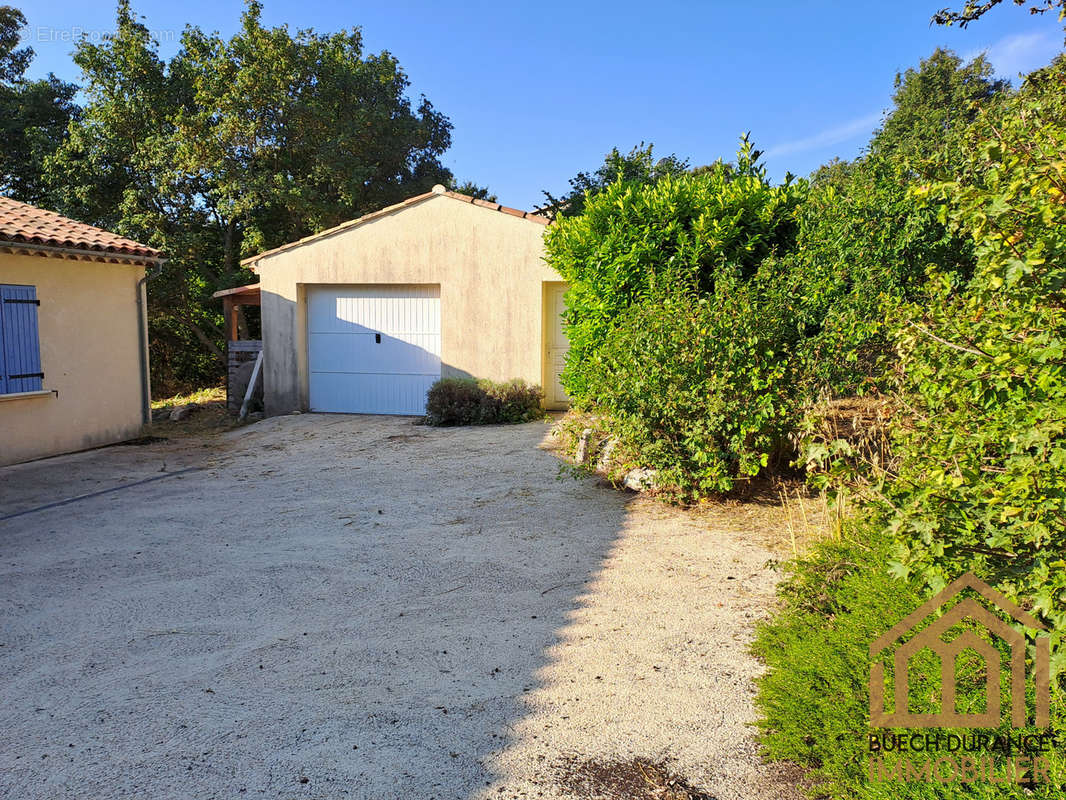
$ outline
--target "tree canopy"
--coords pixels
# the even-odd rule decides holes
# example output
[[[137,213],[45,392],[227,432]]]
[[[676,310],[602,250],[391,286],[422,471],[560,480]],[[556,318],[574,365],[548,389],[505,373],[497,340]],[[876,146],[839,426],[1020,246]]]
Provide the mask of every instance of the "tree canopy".
[[[50,73],[45,79],[29,80],[24,76],[35,54],[30,46],[19,48],[21,28],[25,26],[26,20],[22,12],[12,6],[0,6],[0,136],[4,146],[0,150],[0,193],[23,201],[42,203],[47,192],[42,179],[44,161],[65,139],[69,122],[77,118],[79,110],[74,101],[77,87],[59,80]]]
[[[546,199],[542,210],[550,216],[578,216],[584,211],[586,200],[617,181],[640,183],[653,182],[668,176],[679,176],[689,171],[689,163],[673,154],[656,160],[653,154],[654,145],[642,142],[625,154],[614,147],[606,156],[602,165],[590,172],[582,171],[569,180],[569,190],[559,197],[544,189],[542,193]]]
[[[184,31],[178,53],[167,62],[159,56],[158,46],[127,0],[120,0],[114,37],[98,42],[80,41],[75,52],[87,101],[82,115],[71,124],[70,136],[48,161],[46,175],[55,205],[72,216],[152,244],[166,252],[170,262],[149,283],[154,380],[165,383],[202,382],[219,373],[223,355],[219,313],[209,296],[216,290],[251,281],[239,259],[399,201],[453,179],[439,159],[451,142],[451,123],[424,97],[408,98],[409,79],[391,53],[365,54],[359,29],[324,34],[262,25],[260,3],[248,2],[238,31],[227,39],[191,26]]]

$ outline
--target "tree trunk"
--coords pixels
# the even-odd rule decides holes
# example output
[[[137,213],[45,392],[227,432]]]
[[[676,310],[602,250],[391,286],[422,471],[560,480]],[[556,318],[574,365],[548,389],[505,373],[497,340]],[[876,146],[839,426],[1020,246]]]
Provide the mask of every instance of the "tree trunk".
[[[236,274],[239,266],[236,262],[236,225],[235,220],[231,217],[226,222],[223,234],[223,275],[232,276]]]
[[[188,314],[182,314],[182,320],[201,343],[210,351],[223,367],[227,367],[227,358],[225,353],[193,320]]]

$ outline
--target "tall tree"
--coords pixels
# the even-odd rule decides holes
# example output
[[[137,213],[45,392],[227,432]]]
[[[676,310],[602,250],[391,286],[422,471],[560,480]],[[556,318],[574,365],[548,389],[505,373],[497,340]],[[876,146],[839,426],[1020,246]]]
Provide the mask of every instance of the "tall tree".
[[[0,193],[28,202],[45,203],[46,189],[41,179],[45,158],[56,150],[65,139],[69,123],[79,113],[74,97],[78,87],[58,80],[52,73],[43,79],[31,80],[24,77],[35,52],[29,47],[18,47],[26,20],[21,11],[11,6],[0,6],[0,158]]]
[[[812,393],[848,394],[885,386],[886,368],[895,356],[886,319],[900,303],[915,299],[925,286],[927,269],[931,266],[965,275],[972,269],[972,251],[965,241],[947,231],[934,210],[917,205],[909,192],[911,187],[933,175],[949,174],[964,162],[965,137],[975,117],[1009,93],[1009,84],[994,80],[987,62],[981,57],[966,64],[950,51],[938,50],[916,67],[897,76],[894,103],[863,157],[852,162],[831,162],[813,173],[811,193],[799,212],[800,230],[798,249],[787,258],[791,294],[796,298],[796,320],[806,334],[801,354]]]
[[[83,71],[89,102],[69,141],[49,164],[50,179],[60,190],[64,208],[74,215],[148,241],[164,250],[171,261],[149,284],[155,377],[159,383],[204,381],[218,375],[222,362],[220,315],[209,295],[215,290],[253,279],[239,264],[242,256],[298,238],[395,202],[452,178],[438,158],[450,144],[450,122],[423,97],[415,104],[405,95],[410,83],[395,58],[386,52],[364,56],[359,29],[330,34],[261,25],[261,5],[249,1],[239,31],[229,40],[188,26],[176,57],[165,63],[144,24],[134,15],[127,0],[119,0],[115,37],[99,43],[80,42],[74,58]]]
[[[913,168],[923,164],[929,167],[934,160],[948,166],[961,163],[965,155],[963,141],[965,131],[992,99],[1009,89],[1009,82],[994,79],[992,65],[981,55],[966,63],[952,51],[938,48],[916,68],[910,68],[895,77],[894,106],[874,135],[869,148],[872,154],[901,166],[905,164]]]
[[[616,181],[643,183],[654,182],[665,176],[679,176],[689,171],[689,163],[673,154],[657,160],[653,154],[653,145],[642,142],[624,155],[615,147],[607,154],[602,165],[592,172],[580,172],[569,181],[569,190],[558,197],[546,190],[542,192],[546,200],[542,210],[550,216],[577,216],[583,212],[586,201]]]
[[[446,184],[451,191],[492,202],[498,202],[498,196],[487,187],[470,180],[459,182],[453,179],[450,183]]]

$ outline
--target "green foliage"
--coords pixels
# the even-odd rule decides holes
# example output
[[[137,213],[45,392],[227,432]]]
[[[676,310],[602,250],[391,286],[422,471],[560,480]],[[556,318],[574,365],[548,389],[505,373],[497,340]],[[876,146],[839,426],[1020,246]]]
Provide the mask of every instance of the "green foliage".
[[[541,406],[543,396],[539,387],[529,385],[520,379],[501,383],[463,378],[442,378],[433,384],[427,395],[425,422],[437,426],[525,423],[543,417]]]
[[[779,305],[766,302],[758,286],[731,276],[721,276],[711,291],[698,295],[686,292],[631,307],[618,318],[602,345],[582,369],[605,430],[638,455],[641,464],[658,470],[657,484],[683,502],[731,490],[736,480],[757,475],[782,451],[782,445],[795,422],[795,378],[788,355],[791,326]]]
[[[73,102],[77,87],[59,80],[53,75],[37,80],[29,80],[24,76],[34,55],[31,47],[18,48],[21,28],[27,24],[24,15],[17,9],[10,6],[0,6],[0,142],[0,193],[23,201],[40,204],[46,202],[46,187],[42,179],[44,161],[64,142],[69,122],[78,117],[79,107]]]
[[[542,191],[545,197],[544,212],[553,217],[557,216],[576,217],[584,212],[587,201],[610,185],[618,182],[641,184],[653,183],[665,177],[677,177],[686,173],[689,167],[688,162],[672,155],[656,160],[653,155],[653,146],[642,143],[624,154],[614,147],[606,156],[603,164],[593,172],[580,172],[569,181],[570,190],[559,198],[546,191]]]
[[[457,193],[492,202],[498,202],[498,196],[487,187],[482,186],[472,181],[468,181],[458,182],[453,179],[446,185],[450,190]]]
[[[423,97],[415,106],[406,95],[409,80],[391,54],[366,55],[359,30],[326,34],[262,26],[259,3],[249,1],[238,30],[229,40],[188,26],[175,57],[165,63],[144,24],[131,11],[128,0],[120,0],[115,35],[98,43],[80,41],[74,57],[83,74],[88,105],[64,144],[46,166],[54,203],[65,213],[159,247],[170,260],[163,270],[151,276],[148,287],[154,385],[169,393],[183,385],[215,382],[224,367],[221,309],[212,292],[254,280],[239,264],[241,256],[285,243],[448,182],[451,176],[438,159],[450,142],[450,123]]]
[[[906,167],[919,173],[928,172],[935,164],[953,170],[965,159],[965,135],[980,111],[1009,89],[1009,82],[994,79],[994,69],[982,54],[965,64],[953,51],[937,48],[930,57],[922,60],[917,68],[910,68],[896,76],[893,108],[871,140],[870,153],[900,167]]]
[[[584,371],[606,339],[615,320],[633,304],[654,303],[660,297],[679,290],[709,294],[719,278],[748,280],[766,257],[791,245],[795,233],[794,210],[802,197],[803,185],[773,187],[765,180],[765,171],[754,163],[752,147],[745,139],[740,158],[741,175],[734,177],[724,167],[698,175],[669,176],[652,183],[618,181],[591,198],[582,216],[562,219],[546,233],[547,260],[569,283],[566,319],[570,348],[565,387],[579,402],[595,400],[595,389],[588,386]]]
[[[920,604],[917,584],[902,587],[883,570],[884,546],[877,543],[884,540],[871,530],[870,534],[821,544],[789,566],[791,574],[777,592],[783,607],[772,620],[760,626],[753,649],[767,665],[769,671],[759,680],[756,704],[760,714],[761,741],[769,758],[788,760],[816,770],[815,778],[830,785],[821,787],[834,796],[850,798],[849,788],[862,782],[865,771],[862,746],[868,720],[869,643]],[[859,543],[866,537],[872,546]]]
[[[978,262],[973,278],[961,284],[952,274],[933,273],[928,299],[905,310],[898,336],[901,359],[901,400],[908,413],[895,432],[898,474],[889,477],[874,507],[886,513],[897,544],[895,569],[901,574],[921,576],[935,588],[968,568],[1015,599],[1031,600],[1034,611],[1057,628],[1056,642],[1066,630],[1066,221],[1066,62],[1062,60],[1031,78],[1024,90],[980,126],[960,180],[923,189],[952,228],[972,238]]]
[[[580,216],[568,216],[546,233],[547,261],[570,282],[566,318],[571,347],[562,381],[578,405],[604,413],[607,426],[646,463],[657,468],[686,500],[729,489],[736,478],[754,475],[778,454],[802,400],[823,394],[844,395],[888,388],[894,353],[888,312],[921,296],[931,267],[964,278],[973,271],[972,244],[946,226],[935,210],[915,203],[908,190],[916,179],[962,157],[964,132],[980,109],[996,102],[1008,87],[991,79],[989,66],[981,58],[968,63],[940,49],[918,67],[898,77],[894,105],[863,158],[851,163],[836,162],[815,173],[812,184],[769,185],[746,136],[735,165],[720,162],[689,172],[681,161],[658,174],[648,148],[610,182],[606,171],[586,183],[587,192]]]
[[[811,394],[844,395],[889,388],[889,370],[894,356],[887,314],[903,303],[917,300],[926,284],[926,271],[934,266],[944,272],[967,276],[972,270],[972,248],[966,238],[949,231],[933,210],[915,203],[908,190],[919,177],[936,173],[961,162],[966,129],[979,111],[995,103],[1008,86],[992,80],[989,66],[981,57],[967,64],[950,52],[937,49],[931,57],[897,77],[894,106],[871,141],[868,154],[852,163],[834,162],[818,170],[812,178],[812,191],[798,213],[800,229],[796,250],[785,259],[789,291],[804,340],[800,348],[805,383]]]
[[[933,16],[932,21],[937,24],[949,26],[957,23],[964,28],[970,23],[978,19],[1004,0],[966,0],[959,11],[955,11],[950,8],[943,8]],[[1066,0],[1012,0],[1015,6],[1026,6],[1031,15],[1043,14],[1051,10],[1057,10],[1060,23],[1066,16]]]
[[[735,169],[722,164],[698,174],[670,175],[649,183],[618,181],[588,199],[583,215],[564,218],[546,233],[547,260],[569,283],[566,318],[570,347],[563,382],[575,402],[606,413],[611,430],[686,499],[731,488],[736,477],[756,475],[774,454],[791,415],[791,369],[786,357],[792,336],[772,280],[756,279],[764,260],[791,245],[795,231],[794,211],[804,194],[805,184],[771,186],[756,161],[759,156],[745,136]]]
[[[893,356],[890,333],[884,311],[916,298],[924,287],[926,270],[933,264],[964,273],[970,270],[970,251],[965,241],[948,233],[933,210],[918,208],[909,196],[903,170],[883,158],[871,156],[856,162],[836,165],[831,174],[817,174],[808,199],[799,210],[800,231],[796,249],[784,259],[784,275],[795,312],[795,322],[803,336],[799,356],[803,364],[803,380],[811,394],[847,395],[886,386],[886,373]]]
[[[1023,790],[989,783],[951,784],[868,780],[869,644],[926,600],[929,594],[920,580],[896,581],[883,569],[890,545],[875,526],[849,529],[841,542],[824,542],[789,566],[790,574],[779,590],[782,608],[772,620],[760,625],[754,648],[770,669],[758,682],[761,740],[767,757],[795,762],[811,769],[812,795],[855,800],[1005,800],[1022,796],[1041,800],[1061,797],[1058,782]],[[911,672],[911,710],[930,712],[939,710],[940,664],[913,660]],[[970,662],[959,669],[957,703],[960,711],[984,709],[983,674]],[[1060,689],[1052,689],[1052,728],[1060,737],[1066,730],[1066,704]],[[1066,759],[1060,750],[1050,755],[1052,775],[1061,777],[1066,769]],[[994,734],[1011,734],[1008,722]],[[891,733],[909,733],[893,728]]]
[[[887,315],[897,354],[891,463],[862,466],[845,443],[835,441],[822,449],[838,470],[829,477],[854,482],[865,499],[860,532],[842,545],[821,546],[799,562],[782,590],[785,607],[760,633],[757,648],[771,669],[760,685],[763,738],[769,754],[814,767],[830,797],[861,799],[1059,797],[1062,785],[1038,785],[1023,791],[984,782],[966,785],[868,782],[857,748],[845,746],[866,732],[865,648],[871,638],[963,572],[972,571],[1049,624],[1052,648],[1052,729],[1060,738],[1066,728],[1066,705],[1062,691],[1066,652],[1062,642],[1066,611],[1066,235],[1066,58],[1032,75],[1017,94],[999,94],[974,122],[956,151],[967,155],[953,165],[954,179],[911,189],[917,216],[935,213],[949,236],[967,240],[975,261],[968,270],[942,256],[931,259],[926,280],[908,302]],[[964,669],[959,705],[979,706],[978,674]],[[919,664],[919,699],[936,689],[935,664],[925,673]],[[1066,766],[1061,750],[1052,755],[1052,774],[1061,782]]]

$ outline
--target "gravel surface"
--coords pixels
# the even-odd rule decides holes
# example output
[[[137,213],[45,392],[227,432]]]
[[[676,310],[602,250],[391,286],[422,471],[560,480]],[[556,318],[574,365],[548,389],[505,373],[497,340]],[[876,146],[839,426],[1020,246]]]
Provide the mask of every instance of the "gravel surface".
[[[272,419],[221,436],[106,449],[0,469],[0,519],[0,537],[0,796],[26,798],[404,798],[575,797],[565,772],[576,760],[650,758],[715,798],[792,798],[794,779],[759,761],[749,725],[755,661],[746,653],[753,623],[769,607],[775,577],[765,566],[771,555],[740,522],[734,528],[610,489],[596,478],[559,477],[547,425],[453,429],[417,428],[407,419],[304,415]]]

